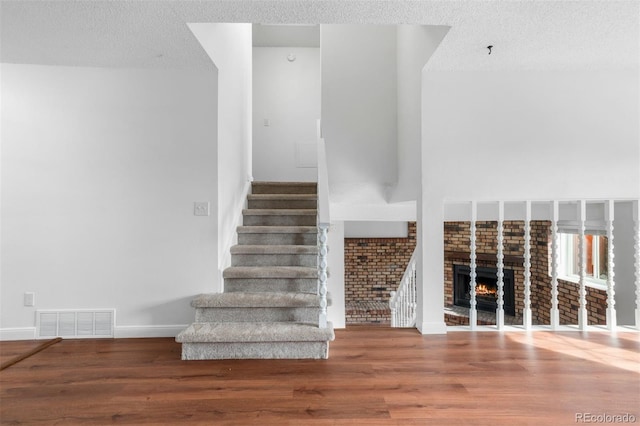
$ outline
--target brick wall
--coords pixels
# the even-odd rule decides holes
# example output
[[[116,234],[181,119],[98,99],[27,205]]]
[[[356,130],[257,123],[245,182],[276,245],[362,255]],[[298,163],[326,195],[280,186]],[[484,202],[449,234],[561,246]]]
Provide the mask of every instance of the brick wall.
[[[551,279],[549,275],[550,232],[550,221],[531,221],[531,295],[532,323],[537,324],[550,324],[551,288]],[[445,306],[453,306],[453,264],[469,265],[468,255],[469,249],[469,222],[444,222],[445,262]],[[523,260],[524,252],[524,221],[504,221],[504,241],[505,269],[513,269],[515,278],[516,318],[521,321],[523,312],[524,274]],[[497,252],[497,222],[477,221],[476,243],[478,256],[486,259],[477,259],[477,267],[496,267],[495,256]],[[560,324],[577,324],[577,317],[579,302],[577,284],[560,280],[558,286],[559,294],[558,299],[560,315]],[[606,324],[606,291],[587,287],[587,305],[589,324]]]
[[[387,306],[391,291],[396,290],[408,263],[415,248],[416,240],[416,222],[409,222],[408,238],[345,238],[344,250],[345,260],[345,302],[347,310],[346,324],[365,323],[389,323],[389,310],[382,307]]]

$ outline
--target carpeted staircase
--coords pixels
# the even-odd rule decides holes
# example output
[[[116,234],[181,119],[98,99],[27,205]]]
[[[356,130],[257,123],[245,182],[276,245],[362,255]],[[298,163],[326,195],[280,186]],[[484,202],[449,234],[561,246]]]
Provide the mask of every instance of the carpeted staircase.
[[[324,359],[328,357],[328,346],[335,337],[330,323],[327,328],[319,328],[320,298],[317,294],[318,277],[317,220],[317,199],[315,183],[254,182],[248,200],[248,209],[243,211],[243,226],[238,227],[238,245],[231,248],[232,266],[223,271],[225,293],[203,294],[191,301],[196,311],[195,322],[177,336],[176,341],[182,343],[182,360],[220,359]]]

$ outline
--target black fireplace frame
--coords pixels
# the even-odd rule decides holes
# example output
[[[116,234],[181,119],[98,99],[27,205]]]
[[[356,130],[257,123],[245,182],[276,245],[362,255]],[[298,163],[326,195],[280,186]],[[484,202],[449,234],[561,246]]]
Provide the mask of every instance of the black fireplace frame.
[[[454,305],[470,308],[470,297],[467,284],[470,280],[470,266],[466,265],[459,265],[453,264],[453,287]],[[510,269],[504,269],[504,285],[503,289],[504,293],[504,309],[505,315],[515,316],[515,286],[514,271]],[[476,270],[477,279],[489,279],[497,281],[497,268],[481,267],[477,267]],[[477,302],[477,309],[489,312],[496,312],[497,306],[497,302],[488,301],[483,298],[476,298]]]

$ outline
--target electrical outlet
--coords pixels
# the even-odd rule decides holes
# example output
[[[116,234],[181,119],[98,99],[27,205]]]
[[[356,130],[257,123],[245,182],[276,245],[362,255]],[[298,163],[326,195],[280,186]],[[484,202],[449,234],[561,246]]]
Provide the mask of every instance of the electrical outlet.
[[[35,306],[35,293],[33,292],[25,292],[24,295],[24,306],[27,307],[31,307]]]
[[[208,202],[194,202],[194,215],[197,216],[209,216],[210,214],[210,203]]]

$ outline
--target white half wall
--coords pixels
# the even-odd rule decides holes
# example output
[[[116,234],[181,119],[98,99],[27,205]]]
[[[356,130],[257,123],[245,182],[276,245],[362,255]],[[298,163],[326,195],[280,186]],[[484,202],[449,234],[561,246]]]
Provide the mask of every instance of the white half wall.
[[[366,193],[366,197],[360,197],[369,204],[386,203],[388,190],[397,178],[397,105],[396,26],[356,25],[321,25],[322,122],[323,136],[326,142],[332,203],[358,203],[353,196]]]
[[[316,123],[320,115],[320,48],[286,47],[253,47],[253,178],[259,181],[317,181],[317,156]]]
[[[218,211],[218,269],[220,285],[212,291],[222,292],[222,270],[230,264],[229,248],[237,241],[236,227],[241,224],[241,211],[246,202],[246,198],[252,178],[252,128],[252,31],[251,24],[205,23],[195,23],[188,26],[218,69],[219,90],[218,95],[218,162],[217,167]]]
[[[192,296],[216,288],[217,213],[217,72],[214,67],[202,71],[107,69],[1,64],[2,111],[1,206],[0,325],[2,338],[33,338],[36,309],[116,308],[116,333],[123,329],[136,330],[137,336],[175,329],[193,321]],[[194,216],[194,201],[211,201],[212,216]],[[23,307],[24,292],[35,292],[35,307]]]

